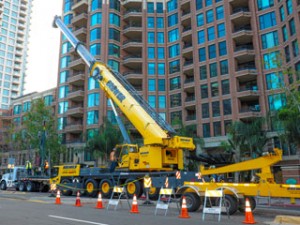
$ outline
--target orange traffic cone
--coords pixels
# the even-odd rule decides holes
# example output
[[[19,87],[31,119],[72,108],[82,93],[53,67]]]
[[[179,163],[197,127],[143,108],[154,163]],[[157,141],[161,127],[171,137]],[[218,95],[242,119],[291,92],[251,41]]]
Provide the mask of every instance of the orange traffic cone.
[[[181,214],[180,213],[179,218],[190,218],[189,214],[188,213],[186,202],[186,198],[184,195],[182,199],[182,203]]]
[[[102,202],[102,196],[101,192],[99,192],[97,202],[97,204],[95,208],[102,209],[104,208]]]
[[[81,207],[82,205],[81,204],[80,197],[80,193],[78,190],[75,204],[76,207]]]
[[[55,204],[61,204],[60,194],[60,190],[57,190],[57,192]]]
[[[137,198],[135,194],[134,194],[132,206],[130,213],[139,213],[138,208]]]
[[[255,223],[251,208],[250,203],[248,198],[246,198],[245,207],[245,221],[244,219],[243,223],[248,224],[255,224],[256,222]]]

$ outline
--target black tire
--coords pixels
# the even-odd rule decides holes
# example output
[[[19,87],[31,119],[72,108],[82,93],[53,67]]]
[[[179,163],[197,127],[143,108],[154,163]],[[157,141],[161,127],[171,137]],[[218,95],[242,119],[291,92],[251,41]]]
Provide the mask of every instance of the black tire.
[[[238,202],[236,198],[235,198],[231,195],[225,195],[224,201],[224,205],[227,207],[229,215],[231,215],[235,213],[238,209]],[[218,198],[216,202],[216,205],[220,205],[219,204],[220,199]],[[226,212],[222,212],[222,214],[226,214]]]
[[[132,178],[128,178],[125,182],[126,186],[126,191],[127,195],[129,198],[133,198],[134,194],[135,195],[138,197],[140,197],[142,193],[142,186],[140,182],[139,181]]]
[[[1,190],[6,190],[7,188],[6,181],[3,180],[0,185]]]
[[[96,197],[98,193],[98,186],[97,182],[93,179],[88,179],[85,183],[85,190],[87,195],[91,197]]]
[[[26,190],[29,192],[34,192],[35,190],[35,186],[34,182],[28,181],[26,183]]]
[[[154,201],[158,200],[159,196],[160,188],[152,187],[149,189],[149,193],[148,196],[149,194],[149,199]],[[146,197],[146,189],[144,189],[144,193]]]
[[[106,198],[110,198],[113,190],[113,182],[111,180],[107,179],[104,179],[100,181],[99,188],[103,197]]]
[[[188,193],[184,193],[180,201],[180,205],[182,205],[182,200],[184,195],[186,199],[186,202],[187,208],[189,212],[194,212],[198,210],[201,205],[201,199],[199,195],[195,193],[191,192],[186,192]]]
[[[50,189],[49,185],[43,185],[41,189],[41,192],[49,192]]]
[[[249,199],[250,207],[251,205],[251,209],[253,212],[256,208],[256,201],[254,197],[249,196],[245,196],[245,198],[240,201],[239,200],[239,205],[238,210],[243,213],[245,212],[245,202],[246,200],[244,199],[248,198]]]
[[[19,187],[19,191],[23,192],[26,191],[26,186],[24,182],[22,180],[20,183],[19,181],[18,189]]]
[[[69,184],[67,183],[71,183],[72,182],[68,179],[63,179],[61,182],[62,186],[61,191],[62,195],[67,196],[71,196],[72,194],[72,190],[70,189],[65,188],[64,185]]]

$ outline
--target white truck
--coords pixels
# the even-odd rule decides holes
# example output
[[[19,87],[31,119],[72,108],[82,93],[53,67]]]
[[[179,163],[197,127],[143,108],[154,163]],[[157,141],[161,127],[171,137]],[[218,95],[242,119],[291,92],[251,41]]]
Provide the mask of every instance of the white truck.
[[[37,191],[45,192],[49,191],[50,186],[49,183],[49,178],[50,177],[41,175],[37,176],[32,176],[27,174],[27,169],[26,171],[25,167],[19,166],[21,167],[15,167],[11,169],[9,173],[7,173],[3,174],[0,183],[0,188],[1,190],[5,190],[8,188],[13,188],[18,191],[26,191],[30,192]]]

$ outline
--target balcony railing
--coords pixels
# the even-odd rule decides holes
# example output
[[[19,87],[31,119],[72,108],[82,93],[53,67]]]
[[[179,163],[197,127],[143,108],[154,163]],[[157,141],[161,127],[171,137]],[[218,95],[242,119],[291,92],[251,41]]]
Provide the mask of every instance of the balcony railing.
[[[233,14],[241,12],[249,12],[249,8],[247,7],[241,7],[233,9]]]
[[[244,31],[242,30],[251,31],[252,30],[251,25],[245,25],[247,26],[244,26],[236,27],[234,30],[234,32]]]
[[[243,45],[237,46],[235,48],[235,52],[245,50],[253,50],[254,49],[252,43],[251,45],[249,44],[245,45]]]

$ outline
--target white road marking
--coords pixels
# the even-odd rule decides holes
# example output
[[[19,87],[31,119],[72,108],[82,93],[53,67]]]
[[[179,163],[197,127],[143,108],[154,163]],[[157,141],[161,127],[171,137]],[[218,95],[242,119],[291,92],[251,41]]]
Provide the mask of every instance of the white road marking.
[[[71,218],[58,216],[52,215],[47,215],[50,217],[59,219],[72,221],[84,223],[90,224],[101,225],[109,225],[107,224],[99,223],[90,221],[82,220]]]

